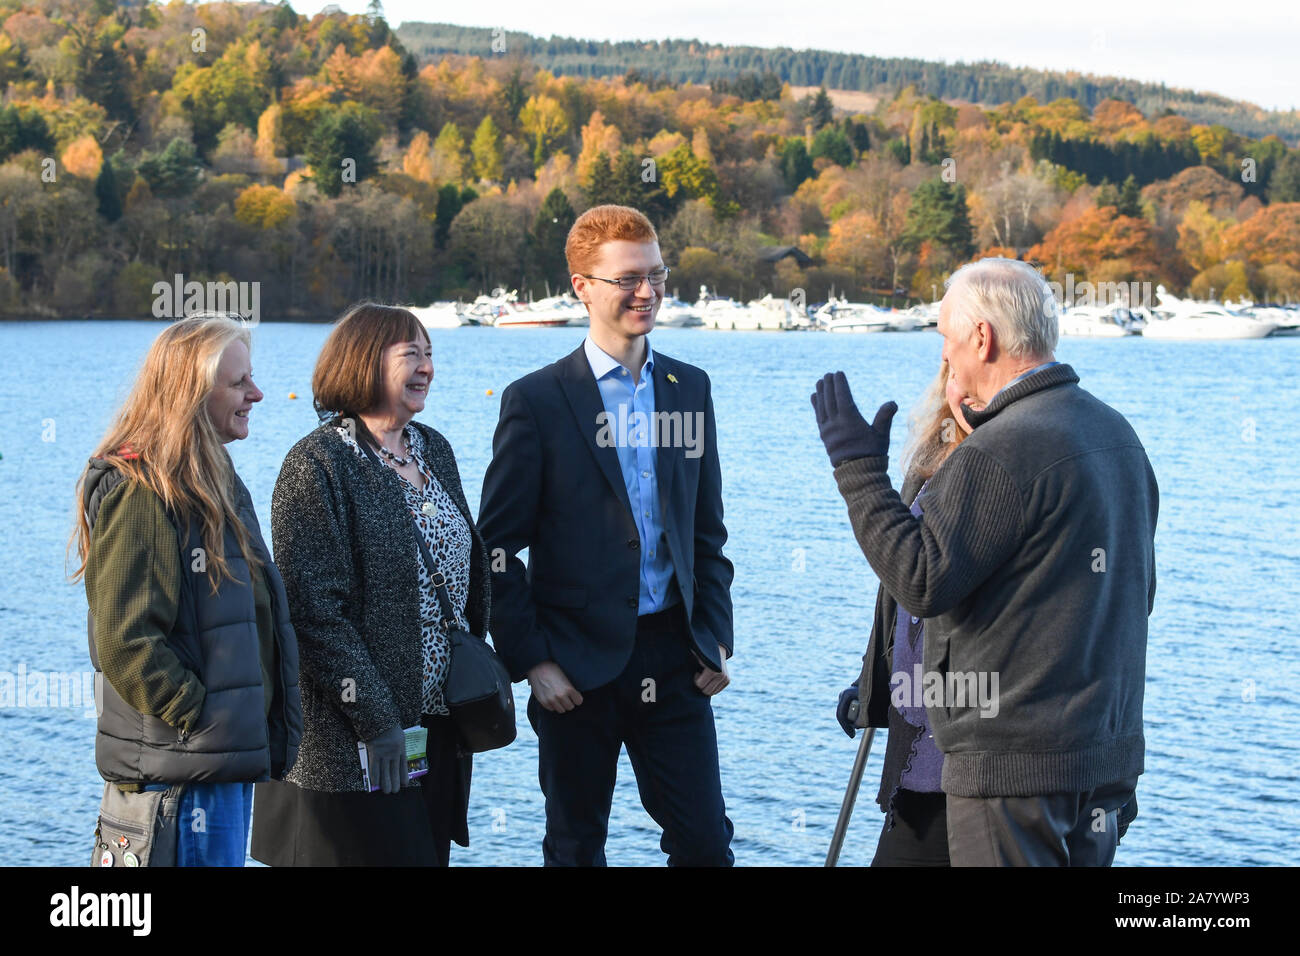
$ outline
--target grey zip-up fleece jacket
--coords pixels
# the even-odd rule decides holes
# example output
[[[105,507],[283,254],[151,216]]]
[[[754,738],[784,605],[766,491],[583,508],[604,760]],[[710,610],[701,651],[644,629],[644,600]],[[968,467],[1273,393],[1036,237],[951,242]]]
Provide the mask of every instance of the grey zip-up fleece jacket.
[[[926,708],[936,740],[945,757],[942,784],[946,793],[962,796],[1030,796],[1056,792],[1082,792],[1142,773],[1144,756],[1142,712],[1148,618],[1155,594],[1154,534],[1158,508],[1157,482],[1141,443],[1124,417],[1078,386],[1078,376],[1069,365],[1055,365],[1008,386],[982,411],[967,415],[975,429],[932,477],[923,517],[914,517],[889,482],[885,455],[843,461],[834,473],[862,551],[885,588],[911,613],[925,618],[924,669],[939,674],[981,673],[998,675],[997,715],[972,700],[959,707],[953,698]]]

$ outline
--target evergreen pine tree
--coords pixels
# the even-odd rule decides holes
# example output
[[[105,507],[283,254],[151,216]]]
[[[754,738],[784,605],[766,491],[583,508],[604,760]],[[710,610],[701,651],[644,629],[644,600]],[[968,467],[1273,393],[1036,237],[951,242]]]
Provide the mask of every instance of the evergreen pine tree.
[[[814,171],[812,161],[801,137],[793,137],[785,141],[781,157],[781,170],[787,187],[792,193],[802,182],[811,177]]]
[[[1268,188],[1269,201],[1275,203],[1300,202],[1300,151],[1291,150],[1279,161],[1270,178]]]
[[[589,176],[587,182],[582,185],[589,205],[594,206],[618,202],[616,185],[608,154],[602,150],[597,155]]]
[[[1124,180],[1119,193],[1117,203],[1117,211],[1119,215],[1142,218],[1142,210],[1139,187],[1136,178],[1131,174]]]
[[[97,200],[99,214],[109,222],[115,222],[122,216],[122,208],[112,162],[109,157],[104,157],[99,173],[96,179],[94,189]]]
[[[903,238],[910,248],[916,249],[927,240],[942,244],[961,257],[968,257],[973,251],[973,231],[969,218],[964,185],[947,183],[938,178],[922,182],[913,194],[907,215]]]
[[[833,121],[833,105],[824,86],[819,89],[817,93],[807,101],[807,117],[812,120],[814,130],[818,130]]]
[[[568,271],[564,251],[565,240],[576,218],[576,214],[566,195],[560,188],[556,187],[545,198],[534,221],[531,232],[534,258],[533,272],[555,288],[562,289],[566,287]]]

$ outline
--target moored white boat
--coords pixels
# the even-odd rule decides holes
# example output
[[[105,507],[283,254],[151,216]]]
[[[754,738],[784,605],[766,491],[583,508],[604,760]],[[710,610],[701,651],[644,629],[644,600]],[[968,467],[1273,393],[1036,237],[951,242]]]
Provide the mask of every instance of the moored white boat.
[[[570,316],[551,313],[534,313],[525,306],[506,311],[499,315],[493,325],[498,328],[511,328],[564,327],[570,324]]]
[[[1140,323],[1136,322],[1122,305],[1104,307],[1080,305],[1063,309],[1059,319],[1059,331],[1061,335],[1076,337],[1123,337],[1138,333]]]
[[[938,322],[940,306],[940,302],[936,301],[926,304],[919,304],[907,310],[905,314],[915,319],[919,328],[934,328]]]
[[[1183,300],[1167,292],[1162,285],[1157,290],[1157,306],[1142,332],[1144,337],[1158,339],[1250,339],[1267,337],[1277,329],[1277,325],[1245,313],[1233,311],[1217,303]]]
[[[516,297],[515,292],[508,293],[498,286],[490,295],[482,294],[476,297],[474,301],[461,310],[461,314],[473,321],[483,325],[494,325],[497,317],[513,303]]]
[[[706,286],[701,286],[700,297],[695,304],[695,311],[700,316],[704,328],[716,330],[737,330],[752,329],[752,319],[746,306],[730,298],[718,297],[708,292]]]
[[[502,328],[543,327],[561,327],[568,324],[571,316],[554,311],[535,311],[517,301],[517,290],[507,291],[499,286],[489,295],[480,295],[462,313],[484,324]]]
[[[827,331],[841,333],[867,333],[888,331],[894,318],[890,312],[868,304],[850,303],[844,298],[832,299],[816,310],[814,319],[819,327]]]
[[[1267,304],[1258,304],[1244,300],[1238,303],[1224,303],[1231,309],[1245,313],[1263,321],[1272,323],[1277,326],[1274,335],[1290,335],[1300,332],[1300,307],[1293,305]]]
[[[662,301],[656,316],[656,326],[670,328],[685,328],[699,326],[704,324],[695,308],[674,296],[667,296]]]
[[[746,307],[752,324],[748,327],[759,330],[787,330],[804,329],[810,327],[811,323],[806,313],[801,313],[791,300],[784,298],[776,298],[770,293],[759,299],[750,301]]]
[[[1142,335],[1147,338],[1160,339],[1208,339],[1212,340],[1264,338],[1276,331],[1276,325],[1245,315],[1224,313],[1207,310],[1206,312],[1162,318],[1155,317],[1142,329]]]
[[[909,312],[897,311],[891,311],[889,314],[889,321],[888,330],[896,332],[909,332],[914,331],[921,327],[921,322],[913,315]]]
[[[560,326],[589,326],[589,316],[585,307],[575,296],[566,293],[529,303],[526,307],[528,319],[532,320],[534,325]],[[530,324],[525,321],[513,321],[520,317],[512,314],[510,324],[515,326]]]
[[[461,313],[459,304],[451,301],[439,301],[424,307],[411,306],[407,307],[410,312],[415,315],[426,328],[456,328],[469,323]]]

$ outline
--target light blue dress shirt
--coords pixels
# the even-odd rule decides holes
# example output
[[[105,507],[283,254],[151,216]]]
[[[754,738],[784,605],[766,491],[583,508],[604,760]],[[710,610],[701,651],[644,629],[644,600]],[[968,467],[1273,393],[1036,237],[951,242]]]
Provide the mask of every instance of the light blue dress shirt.
[[[656,449],[653,445],[655,401],[653,374],[654,356],[647,338],[646,343],[646,360],[637,380],[620,363],[597,346],[588,335],[584,343],[584,350],[602,398],[634,520],[640,536],[640,572],[638,616],[657,612],[675,603],[679,595],[674,585],[672,565],[663,532],[663,522],[658,494]]]
[[[999,393],[1019,381],[1043,369],[1060,364],[1060,361],[1049,361],[1022,373],[999,389]]]

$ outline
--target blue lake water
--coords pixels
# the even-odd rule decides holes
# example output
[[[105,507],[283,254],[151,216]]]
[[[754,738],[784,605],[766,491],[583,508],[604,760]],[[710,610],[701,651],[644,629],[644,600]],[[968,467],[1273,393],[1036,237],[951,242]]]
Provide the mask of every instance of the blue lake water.
[[[1077,369],[1084,387],[1128,416],[1147,449],[1162,491],[1157,544],[1158,592],[1150,623],[1145,710],[1148,768],[1139,785],[1141,814],[1118,852],[1116,865],[1244,865],[1296,863],[1300,829],[1300,468],[1295,450],[1295,417],[1300,405],[1300,338],[1216,343],[1066,339],[1057,355]],[[938,368],[940,338],[931,332],[850,336],[660,330],[651,336],[655,349],[704,368],[712,376],[734,585],[736,651],[730,687],[715,699],[723,782],[739,865],[821,865],[856,750],[832,716],[838,691],[856,677],[868,635],[877,582],[855,543],[813,420],[808,394],[823,371],[844,369],[867,416],[887,398],[900,402],[893,437],[895,482],[908,409]],[[72,526],[74,484],[161,323],[146,322],[0,323],[0,530],[0,673],[87,671],[84,590],[65,578],[64,548]],[[0,864],[85,865],[102,785],[95,768],[93,706],[0,707]],[[586,331],[464,329],[432,332],[436,375],[422,419],[440,429],[454,446],[471,509],[476,510],[502,390],[511,380],[578,347]],[[266,398],[253,412],[250,439],[229,446],[269,536],[270,495],[283,455],[315,422],[309,397],[312,366],[328,326],[264,323],[254,331],[253,367]],[[516,744],[475,760],[469,848],[452,847],[454,865],[539,865],[545,813],[536,775],[536,740],[522,716]],[[658,830],[640,805],[630,764],[622,757],[606,849],[611,865],[659,865]],[[883,817],[873,802],[885,746],[877,739],[841,862],[863,865],[872,857]],[[521,711],[528,691],[516,686]]]

